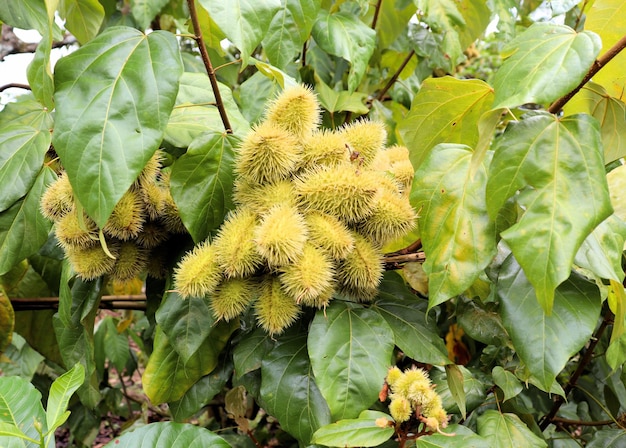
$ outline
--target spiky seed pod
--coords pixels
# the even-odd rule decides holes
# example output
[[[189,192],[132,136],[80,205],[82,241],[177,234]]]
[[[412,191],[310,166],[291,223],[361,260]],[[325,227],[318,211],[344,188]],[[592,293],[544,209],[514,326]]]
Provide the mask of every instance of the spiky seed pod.
[[[266,120],[286,130],[299,138],[304,138],[310,135],[317,127],[320,117],[320,108],[315,94],[309,88],[299,85],[285,89],[270,105],[266,114]]]
[[[66,254],[75,272],[84,280],[92,280],[107,274],[111,273],[116,262],[116,259],[109,257],[100,244],[82,248],[78,247],[70,247],[66,250]],[[107,245],[108,251],[116,258],[119,251],[119,244],[111,243]]]
[[[137,236],[141,230],[145,219],[144,207],[139,192],[135,189],[129,189],[118,202],[102,230],[106,235],[123,240],[128,240]]]
[[[308,230],[305,223],[304,217],[298,212],[296,208],[286,205],[277,205],[272,208],[262,219],[261,223],[257,226],[254,232],[254,241],[257,245],[257,250],[272,268],[285,266],[297,260],[302,253],[308,234]]]
[[[303,297],[299,304],[302,306],[306,306],[315,308],[320,309],[324,309],[328,306],[336,291],[336,282],[333,281],[329,287],[322,291],[319,295],[309,298]]]
[[[340,130],[340,134],[348,141],[353,150],[358,154],[358,158],[362,159],[365,166],[369,165],[374,159],[379,151],[383,150],[387,137],[387,133],[384,124],[379,122],[364,120],[360,120],[347,125]]]
[[[184,225],[180,216],[178,208],[168,190],[167,189],[161,215],[160,216],[160,220],[169,232],[175,234],[183,234],[188,232]]]
[[[236,173],[252,183],[261,183],[274,182],[288,178],[295,171],[296,165],[300,159],[302,151],[301,145],[297,138],[282,128],[270,122],[266,122],[259,125],[246,137],[240,148],[235,167]]]
[[[409,159],[404,161],[399,161],[392,163],[389,171],[393,174],[395,178],[398,182],[400,186],[401,193],[406,196],[408,196],[410,192],[414,176],[414,169]]]
[[[354,237],[348,228],[334,216],[324,213],[310,212],[305,217],[309,232],[309,241],[318,247],[327,252],[330,257],[335,260],[343,260],[354,247]]]
[[[315,300],[324,293],[328,294],[329,289],[333,287],[334,269],[332,262],[320,249],[309,243],[304,246],[302,255],[294,263],[287,266],[282,269],[282,273],[279,278],[285,292],[298,303],[304,302],[309,303],[315,303]]]
[[[388,371],[388,373],[386,379],[387,384],[392,388],[392,391],[395,390],[394,387],[398,380],[403,376],[403,372],[396,366],[392,366]]]
[[[341,285],[338,289],[339,293],[344,296],[348,299],[355,302],[364,303],[370,303],[377,297],[378,293],[378,288],[367,288],[349,287],[345,285]]]
[[[164,187],[154,182],[145,182],[140,189],[140,194],[144,204],[144,210],[150,219],[155,220],[159,218],[163,213],[166,201],[168,195]]]
[[[407,198],[401,196],[382,187],[378,192],[372,214],[358,226],[359,232],[371,239],[377,245],[382,246],[387,243],[406,234],[415,227],[417,216]]]
[[[280,181],[271,183],[256,185],[251,184],[245,181],[238,180],[235,184],[233,198],[236,203],[249,208],[259,215],[266,213],[274,206],[280,204],[284,204],[296,206],[297,200],[293,183],[289,181]]]
[[[255,300],[255,291],[256,283],[250,279],[237,278],[233,278],[222,281],[211,296],[211,308],[216,319],[228,321],[236,317],[245,311],[245,309]]]
[[[75,247],[85,248],[97,244],[98,238],[98,229],[95,222],[83,213],[82,220],[80,218],[77,209],[75,209],[65,214],[56,224],[55,233],[60,246],[66,250]]]
[[[346,140],[341,134],[326,130],[315,130],[311,136],[304,141],[304,145],[300,167],[304,169],[310,169],[318,165],[331,166],[335,166],[342,163],[346,163],[350,161],[350,151],[346,144]]]
[[[262,258],[256,249],[256,246],[251,237],[257,224],[256,215],[248,208],[242,207],[234,213],[230,215],[221,227],[213,245],[215,249],[216,259],[219,265],[223,270],[226,277],[242,277],[252,275],[257,268],[262,264]]]
[[[403,396],[413,400],[418,400],[417,393],[422,393],[427,390],[430,390],[431,382],[429,377],[425,370],[420,368],[412,368],[405,371],[392,386],[392,392]]]
[[[296,190],[302,207],[308,211],[319,211],[333,215],[348,223],[354,223],[364,219],[371,213],[377,188],[376,179],[374,172],[361,170],[349,164],[343,164],[335,167],[324,168],[309,172],[301,177],[296,183]]]
[[[377,290],[383,273],[382,253],[376,248],[364,236],[354,233],[355,243],[354,248],[343,261],[338,263],[336,279],[348,290],[359,291]]]
[[[159,246],[150,250],[148,255],[148,259],[146,267],[147,274],[151,277],[158,279],[166,279],[169,272],[168,269],[168,261],[170,257],[170,254],[167,246]]]
[[[121,242],[117,256],[117,260],[110,274],[112,279],[121,282],[128,282],[143,272],[147,265],[147,257],[148,253],[146,249],[139,246],[130,240]]]
[[[276,335],[281,333],[295,321],[300,311],[295,301],[284,292],[279,281],[276,276],[270,275],[260,284],[260,293],[254,307],[258,323],[271,335]]]
[[[376,155],[370,164],[369,168],[376,171],[382,172],[389,171],[391,164],[387,150],[377,151]]]
[[[399,396],[393,396],[389,406],[389,410],[391,415],[394,419],[397,424],[404,422],[410,419],[413,411],[410,403],[405,397]]]
[[[169,235],[163,224],[153,221],[146,221],[143,226],[142,230],[135,239],[135,242],[143,248],[150,249],[156,247],[168,239]]]
[[[41,200],[41,211],[44,217],[48,219],[56,222],[73,209],[74,205],[74,194],[67,175],[63,174],[54,182],[50,185],[44,193]]]
[[[176,289],[183,298],[196,297],[203,297],[214,292],[215,289],[222,279],[221,269],[217,262],[215,249],[207,239],[185,255],[175,269],[174,274],[174,281]]]
[[[386,153],[390,163],[395,163],[401,161],[405,161],[409,160],[410,153],[408,149],[404,146],[397,145],[393,145],[387,148],[383,151]]]
[[[158,149],[154,154],[149,160],[146,164],[141,172],[138,177],[136,183],[138,187],[142,187],[149,183],[154,183],[156,180],[160,171],[162,154]]]

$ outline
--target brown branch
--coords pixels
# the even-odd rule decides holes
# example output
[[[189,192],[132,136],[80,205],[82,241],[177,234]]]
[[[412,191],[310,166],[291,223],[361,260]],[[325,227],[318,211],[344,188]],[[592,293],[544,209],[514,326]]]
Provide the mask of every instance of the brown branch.
[[[4,60],[6,56],[13,54],[32,53],[36,51],[38,43],[28,43],[21,40],[14,32],[12,27],[2,23],[2,28],[0,42],[0,62]],[[57,48],[73,44],[77,42],[74,36],[68,34],[60,41],[56,41],[52,43],[52,48]]]
[[[626,36],[623,36],[617,43],[595,61],[579,85],[573,90],[564,96],[558,99],[548,107],[548,112],[553,114],[558,113],[567,102],[601,69],[626,47]]]
[[[112,295],[102,297],[99,306],[102,309],[117,309],[140,310],[145,310],[146,306],[146,299],[145,295]],[[40,297],[38,298],[12,298],[10,300],[15,311],[39,310],[54,309],[58,308],[59,301],[59,297]]]
[[[380,12],[382,3],[382,0],[378,0],[375,6],[374,16],[373,19],[372,23],[371,28],[375,30]]]
[[[600,421],[585,421],[573,420],[554,416],[551,421],[555,423],[560,423],[564,425],[581,426],[607,426],[616,423],[612,420]]]
[[[424,262],[426,258],[425,253],[419,249],[423,248],[420,240],[419,239],[406,247],[397,251],[385,254],[384,253],[383,260],[385,270],[394,270],[401,269],[404,263],[413,262]]]
[[[205,66],[212,88],[216,101],[218,110],[226,132],[228,134],[232,134],[233,130],[228,118],[220,92],[216,76],[206,48],[199,24],[197,13],[195,5],[195,0],[187,0],[194,31],[194,38],[199,48],[203,62]]]
[[[376,100],[381,101],[387,92],[393,85],[397,80],[401,73],[404,69],[410,60],[415,54],[415,50],[411,50],[411,51],[407,56],[398,69],[387,83],[383,89],[376,95]]]
[[[0,86],[0,92],[2,92],[10,88],[18,88],[27,90],[31,90],[31,88],[29,85],[17,83],[10,83],[2,86]]]

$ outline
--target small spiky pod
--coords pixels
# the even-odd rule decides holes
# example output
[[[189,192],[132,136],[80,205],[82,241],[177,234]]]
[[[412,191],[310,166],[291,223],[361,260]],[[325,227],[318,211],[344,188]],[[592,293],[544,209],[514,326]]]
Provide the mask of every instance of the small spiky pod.
[[[166,245],[161,245],[154,248],[149,251],[146,267],[147,274],[151,277],[158,279],[166,279],[169,272],[168,269],[168,262],[170,257],[170,253]]]
[[[235,167],[236,173],[252,183],[259,183],[276,182],[290,177],[300,159],[302,151],[301,145],[297,138],[282,128],[270,122],[266,122],[257,126],[246,138],[240,148]]]
[[[211,296],[211,308],[216,319],[228,321],[243,313],[246,309],[255,299],[255,291],[256,283],[250,279],[235,278],[225,280],[219,285]]]
[[[376,244],[382,246],[391,241],[404,235],[413,229],[415,225],[417,217],[415,212],[407,199],[389,191],[385,188],[381,188],[378,192],[372,214],[358,226],[359,232],[366,236]]]
[[[168,190],[167,189],[161,215],[160,216],[160,220],[169,232],[175,234],[184,234],[188,232],[184,225],[180,216],[178,208]]]
[[[408,196],[412,185],[415,171],[409,158],[409,152],[407,148],[402,146],[394,145],[383,152],[388,154],[390,165],[388,169],[394,176],[400,185],[402,193]]]
[[[256,215],[249,208],[241,208],[229,216],[220,229],[218,235],[213,243],[215,249],[216,259],[219,265],[223,270],[226,277],[242,277],[252,275],[262,262],[262,258],[256,249],[256,246],[250,237],[253,233],[257,223]]]
[[[56,223],[55,234],[60,246],[67,250],[68,248],[77,247],[85,248],[97,244],[98,238],[98,229],[96,223],[84,213],[81,220],[77,209],[74,209],[67,213]]]
[[[44,193],[41,200],[41,211],[44,217],[55,222],[59,221],[61,218],[72,210],[74,206],[74,194],[67,175],[63,174],[54,182],[50,185]]]
[[[303,253],[296,262],[287,266],[282,269],[282,273],[279,278],[285,292],[298,303],[316,303],[317,298],[324,294],[328,295],[328,291],[333,287],[334,271],[334,266],[330,259],[322,251],[308,242],[304,247]]]
[[[354,233],[355,243],[354,248],[343,261],[338,264],[337,271],[337,279],[341,285],[345,287],[347,291],[366,291],[371,290],[376,291],[381,280],[383,272],[382,253],[376,248],[364,237]]]
[[[389,405],[389,409],[391,416],[395,419],[396,425],[409,420],[413,412],[410,402],[404,397],[400,396],[393,396]]]
[[[270,105],[266,114],[266,120],[286,130],[299,138],[304,138],[310,135],[317,126],[319,122],[320,114],[320,110],[316,95],[309,88],[299,85],[285,89]]]
[[[148,161],[139,175],[136,182],[136,186],[141,187],[145,186],[147,184],[155,182],[159,174],[161,166],[161,161],[162,155],[161,151],[157,150],[152,157]]]
[[[300,310],[295,301],[284,292],[279,281],[276,276],[270,275],[261,283],[260,290],[260,294],[255,304],[255,313],[259,324],[271,335],[276,335],[281,333],[295,321],[299,314]]]
[[[327,252],[330,257],[335,260],[343,260],[354,247],[354,238],[351,231],[334,216],[323,213],[310,212],[305,217],[309,232],[309,241],[318,247]]]
[[[295,208],[287,205],[277,205],[270,210],[263,218],[261,222],[256,228],[254,232],[254,241],[257,245],[257,250],[262,257],[266,260],[269,266],[273,268],[285,266],[297,260],[302,254],[307,237],[308,231],[304,218]]]
[[[68,247],[66,250],[66,255],[75,272],[84,280],[92,280],[107,274],[111,273],[117,260],[109,257],[100,244],[91,246],[82,248],[78,247]],[[119,250],[119,244],[111,243],[106,246],[111,255],[117,257]]]
[[[302,207],[308,211],[319,211],[336,216],[346,223],[353,223],[365,219],[371,213],[377,188],[376,177],[372,171],[362,171],[349,164],[343,164],[336,167],[319,169],[305,174],[296,184],[296,190]]]
[[[130,241],[122,241],[119,246],[119,250],[117,256],[117,260],[110,274],[112,279],[121,282],[127,282],[138,276],[147,267],[147,250]]]
[[[297,200],[293,183],[289,181],[280,181],[272,183],[257,185],[250,184],[240,180],[235,183],[233,198],[235,202],[252,210],[259,215],[265,214],[274,206],[280,204],[284,204],[296,206]]]
[[[164,187],[154,182],[145,182],[140,189],[140,194],[144,204],[144,210],[150,219],[155,220],[159,218],[163,213],[166,201],[168,195]]]
[[[203,297],[214,292],[216,288],[222,279],[221,269],[217,262],[215,249],[207,239],[197,246],[190,252],[185,255],[175,269],[174,276],[174,281],[176,289],[183,298],[196,297]]]
[[[142,231],[137,236],[135,240],[137,244],[146,249],[151,249],[158,246],[169,238],[169,234],[165,228],[161,223],[153,221],[146,221],[143,226]]]
[[[357,157],[363,160],[363,164],[367,166],[373,161],[379,151],[383,149],[385,143],[387,138],[387,133],[384,124],[379,122],[364,120],[360,120],[347,125],[340,130],[340,134],[350,145],[355,153],[359,153],[352,157]]]
[[[340,134],[326,130],[316,130],[310,137],[305,140],[302,156],[302,160],[300,166],[304,169],[310,169],[320,165],[327,166],[335,166],[342,163],[346,163],[350,161],[350,151],[346,144],[346,139]]]
[[[129,189],[121,198],[116,205],[111,215],[102,230],[107,235],[122,240],[128,240],[137,236],[141,230],[145,220],[144,205],[142,200],[138,191],[134,189]]]

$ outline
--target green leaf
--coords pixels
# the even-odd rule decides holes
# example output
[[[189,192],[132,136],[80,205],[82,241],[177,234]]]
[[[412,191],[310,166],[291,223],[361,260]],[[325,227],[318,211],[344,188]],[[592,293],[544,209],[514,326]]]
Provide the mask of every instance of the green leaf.
[[[105,12],[103,7],[98,0],[61,0],[59,6],[59,13],[65,20],[65,28],[72,33],[81,44],[85,44],[97,35],[105,17]]]
[[[462,371],[459,366],[452,364],[447,364],[445,367],[447,383],[452,397],[460,411],[462,418],[466,420],[466,396],[464,386],[464,376]]]
[[[341,57],[351,63],[348,79],[348,89],[350,93],[354,92],[359,85],[368,66],[369,60],[373,53],[376,46],[376,32],[360,21],[358,17],[347,12],[343,11],[332,14],[322,8],[319,12],[312,30],[312,35],[319,47],[328,53]]]
[[[606,359],[609,366],[615,370],[626,361],[626,335],[625,331],[626,317],[626,291],[621,281],[616,281],[611,279],[608,291],[607,301],[610,309],[614,315],[614,321],[609,346],[606,352]]]
[[[508,413],[502,414],[494,410],[488,410],[477,419],[478,433],[487,440],[492,448],[544,448],[548,446],[546,442],[533,433],[520,419],[517,415]]]
[[[372,411],[365,411],[356,419],[345,419],[319,428],[314,434],[311,443],[332,447],[374,447],[379,445],[391,438],[395,432],[393,420],[390,416],[382,412]],[[386,420],[390,425],[381,427],[377,422],[378,419]]]
[[[419,226],[427,261],[423,265],[424,270],[429,276],[429,309],[467,290],[475,281],[496,254],[494,224],[486,212],[485,186],[487,181],[485,161],[480,169],[472,176],[470,172],[472,153],[467,146],[456,144],[441,144],[434,148],[415,174],[415,179],[410,201],[419,212]]]
[[[410,148],[410,159],[414,167],[418,169],[433,147],[440,143],[463,143],[471,147],[475,146],[479,140],[478,124],[482,115],[489,110],[493,101],[493,89],[487,84],[479,80],[460,80],[450,77],[430,78],[424,81],[419,91],[414,97],[409,114],[398,125],[398,131],[405,145]]]
[[[48,431],[53,431],[64,423],[69,415],[69,411],[67,411],[68,404],[71,397],[74,393],[83,383],[85,375],[84,367],[80,364],[76,364],[73,368],[62,375],[55,380],[50,389],[46,409],[46,418]]]
[[[419,10],[423,11],[424,16],[423,20],[430,26],[434,32],[442,35],[443,39],[443,50],[453,67],[460,62],[464,48],[459,40],[458,30],[463,28],[467,25],[465,19],[458,9],[457,4],[454,0],[415,0]]]
[[[316,87],[315,89],[318,94],[318,99],[321,106],[329,112],[349,111],[359,115],[367,114],[369,111],[368,107],[363,103],[367,98],[367,94],[356,92],[351,93],[347,91],[340,91],[338,92],[329,87],[319,76],[315,75]]]
[[[458,301],[456,310],[457,316],[457,322],[463,329],[468,336],[475,340],[488,345],[494,345],[501,346],[510,344],[508,335],[502,324],[502,320],[493,303],[488,303],[484,304],[479,301],[468,300],[466,301]]]
[[[620,165],[610,171],[607,175],[607,180],[609,188],[609,192],[612,206],[613,206],[615,215],[622,220],[626,222],[626,165]]]
[[[52,47],[52,29],[44,34],[36,49],[33,59],[27,69],[27,78],[32,91],[37,100],[49,110],[54,110],[54,104],[53,98],[54,90],[54,82],[50,63],[50,59]]]
[[[45,430],[46,420],[44,411],[41,401],[41,395],[29,381],[23,378],[2,376],[0,379],[0,422],[5,423],[0,428],[0,445],[9,448],[21,446],[26,446],[23,442],[7,437],[10,431],[16,432],[19,431],[31,439],[40,440],[40,436],[35,426],[35,422],[41,425],[42,429]]]
[[[228,38],[241,52],[241,58],[245,67],[248,63],[248,59],[255,49],[265,36],[272,21],[281,8],[281,0],[236,0],[225,2],[206,0],[199,0],[200,4],[208,11],[211,17]]]
[[[45,165],[37,176],[30,190],[25,197],[0,214],[0,275],[4,274],[25,258],[36,253],[47,240],[52,224],[40,214],[40,199],[47,188],[56,178],[54,171]]]
[[[614,429],[605,429],[595,432],[586,447],[589,448],[614,448],[626,446],[626,432],[620,428]]]
[[[619,337],[612,341],[606,351],[606,356],[607,364],[612,368],[610,369],[616,370],[626,362],[626,333],[622,333]]]
[[[329,408],[315,382],[307,354],[307,342],[305,334],[293,335],[287,333],[280,337],[273,348],[262,361],[260,394],[263,399],[265,409],[278,419],[282,428],[296,438],[304,445],[309,445],[313,433],[319,428],[330,423],[331,419]]]
[[[507,58],[495,74],[493,82],[495,93],[494,108],[507,107],[514,107],[527,103],[547,104],[573,90],[582,80],[592,65],[601,48],[601,41],[597,34],[587,31],[577,33],[568,26],[543,23],[535,23],[518,36],[503,49],[503,57]]]
[[[112,27],[73,53],[59,60],[55,68],[56,96],[56,113],[53,143],[70,178],[75,194],[85,210],[102,228],[117,202],[132,184],[159,146],[178,90],[178,81],[182,71],[182,63],[176,38],[169,32],[158,31],[145,35],[134,29],[126,27]]]
[[[0,361],[0,368],[5,376],[19,376],[31,381],[44,357],[32,348],[21,335],[13,332],[10,345],[3,350],[3,354],[9,360],[5,362]]]
[[[3,437],[7,439],[7,445],[1,445],[5,448],[25,448],[26,444],[22,441],[25,440],[40,445],[39,441],[28,437],[16,426],[10,423],[0,422],[0,442],[2,442]]]
[[[239,91],[238,100],[241,108],[241,112],[246,119],[251,123],[258,123],[264,116],[268,98],[273,98],[282,90],[276,81],[270,79],[261,72],[256,72],[242,83],[239,87]]]
[[[465,395],[465,403],[467,412],[471,412],[484,403],[486,396],[486,391],[491,385],[491,379],[487,379],[483,373],[475,369],[471,370],[463,366],[456,366],[461,373],[463,378],[463,388]],[[444,409],[449,413],[460,413],[457,403],[452,394],[446,372],[440,367],[435,367],[429,373],[432,380],[436,386],[435,390],[442,400]],[[490,384],[486,384],[488,380]]]
[[[513,197],[524,212],[520,220],[501,234],[526,273],[528,278],[536,290],[539,302],[546,312],[550,314],[555,288],[569,276],[574,257],[580,246],[593,229],[612,213],[602,156],[602,147],[597,122],[587,115],[577,115],[560,119],[547,114],[540,114],[509,125],[501,138],[496,141],[487,184],[488,212],[494,218],[509,198]]]
[[[621,265],[622,255],[626,238],[626,223],[613,214],[597,226],[592,232],[584,241],[575,256],[574,263],[579,266],[588,269],[598,276],[604,279],[611,279],[621,283],[624,278],[624,272]]]
[[[46,35],[49,29],[49,25],[48,14],[44,0],[17,1],[11,0],[0,0],[0,20],[8,25],[27,30],[34,29],[38,31],[42,36]],[[62,36],[58,26],[54,23],[54,39],[61,40]]]
[[[268,78],[274,82],[277,82],[282,89],[292,86],[297,85],[297,82],[294,78],[283,71],[277,68],[272,65],[254,58],[251,58],[251,61],[258,71]]]
[[[378,312],[359,306],[334,300],[326,310],[317,312],[309,330],[308,341],[308,349],[315,378],[321,392],[328,403],[334,420],[356,417],[363,409],[367,409],[377,400],[379,392],[386,376],[394,346],[394,335],[389,325]]]
[[[53,126],[53,121],[51,112],[39,102],[35,100],[31,93],[19,96],[16,101],[6,104],[4,108],[0,113],[0,125],[2,128],[14,125],[25,125],[33,127],[41,131],[50,131]]]
[[[518,263],[513,256],[509,256],[502,265],[496,287],[496,294],[500,301],[503,322],[512,340],[515,350],[530,372],[537,380],[542,389],[548,391],[558,374],[565,366],[570,357],[577,353],[591,337],[601,310],[600,292],[595,284],[574,273],[556,289],[552,313],[548,316],[536,301],[535,291]]]
[[[321,4],[321,0],[282,0],[281,8],[275,14],[262,41],[263,48],[270,63],[278,68],[283,69],[292,62],[295,56],[302,51],[302,46],[309,37],[319,9]]]
[[[494,382],[504,393],[504,401],[513,398],[522,392],[524,388],[517,377],[513,373],[506,370],[500,366],[497,366],[492,369],[492,374]]]
[[[486,439],[476,434],[465,426],[454,424],[448,426],[443,432],[445,434],[435,434],[419,437],[416,441],[416,448],[493,448]],[[454,434],[453,438],[448,434]]]
[[[96,348],[96,353],[107,357],[110,362],[119,372],[123,371],[130,357],[130,351],[127,334],[124,332],[119,332],[115,322],[111,316],[107,316],[100,322],[97,333],[103,330],[102,341],[102,345]],[[101,349],[102,353],[98,353]]]
[[[4,211],[25,195],[33,185],[41,169],[46,152],[52,139],[49,131],[41,131],[30,126],[22,125],[12,125],[3,128],[0,132],[0,211]]]
[[[164,6],[168,4],[168,0],[131,0],[130,5],[130,10],[133,17],[139,28],[144,29],[149,27],[151,22]]]
[[[176,100],[176,104],[170,116],[165,132],[165,140],[178,148],[187,148],[194,139],[207,132],[224,133],[225,129],[216,106],[216,100],[209,80],[205,73],[192,73],[184,72],[180,79],[180,86]],[[235,134],[240,136],[248,132],[249,126],[239,111],[233,98],[231,89],[222,83],[218,84],[224,105]]]
[[[170,422],[157,422],[139,428],[115,438],[104,447],[107,448],[151,448],[156,447],[179,448],[231,448],[231,445],[227,443],[224,439],[204,428],[195,425]]]
[[[272,341],[270,336],[262,328],[257,328],[252,332],[247,334],[240,339],[233,350],[233,356],[234,368],[236,373],[236,377],[239,378],[248,373],[261,368],[262,361],[272,348]]]

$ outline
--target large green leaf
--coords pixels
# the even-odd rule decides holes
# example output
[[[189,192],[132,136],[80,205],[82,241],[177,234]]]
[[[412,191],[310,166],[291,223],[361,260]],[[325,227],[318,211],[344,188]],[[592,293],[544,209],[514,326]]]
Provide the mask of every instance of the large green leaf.
[[[40,440],[40,436],[34,424],[41,425],[42,430],[46,431],[46,418],[43,407],[41,403],[41,395],[29,381],[23,378],[2,376],[0,379],[0,422],[4,424],[8,424],[19,430],[25,435],[36,440]],[[8,448],[23,447],[27,446],[20,440],[12,437],[0,436],[0,445]],[[0,431],[3,432],[10,428],[1,426]]]
[[[50,132],[42,131],[26,125],[13,125],[3,128],[0,132],[0,211],[6,210],[29,191],[42,167],[46,151],[48,150],[51,140]]]
[[[50,111],[54,109],[54,103],[53,99],[54,89],[54,82],[50,63],[50,59],[52,47],[52,19],[50,19],[51,23],[49,30],[43,35],[41,40],[37,46],[33,59],[27,69],[27,78],[33,94],[41,104],[42,104]]]
[[[151,22],[164,6],[168,4],[168,0],[131,0],[130,5],[131,14],[140,28],[144,29],[149,27]]]
[[[376,45],[376,32],[363,23],[356,15],[343,11],[331,14],[322,8],[319,12],[312,29],[312,35],[319,47],[328,53],[341,57],[351,63],[348,79],[348,88],[351,93],[357,89],[365,72]]]
[[[517,377],[513,373],[506,370],[502,366],[497,366],[492,369],[492,374],[494,382],[502,391],[504,394],[503,402],[516,396],[522,392],[524,388]]]
[[[270,336],[261,328],[257,328],[252,332],[245,335],[239,340],[233,350],[233,358],[234,366],[237,378],[241,378],[244,375],[250,372],[261,368],[262,361],[272,348],[273,344]]]
[[[520,419],[517,415],[508,413],[502,414],[495,410],[488,410],[478,418],[478,433],[488,441],[491,448],[545,448],[548,446],[544,439],[540,438],[531,431]]]
[[[195,425],[170,422],[157,422],[139,428],[115,438],[104,447],[107,448],[205,448],[209,447],[214,448],[231,448],[231,445],[227,443],[224,439],[204,428]]]
[[[4,376],[19,376],[27,380],[31,380],[39,367],[40,363],[44,360],[44,357],[32,348],[21,335],[13,332],[10,345],[3,350],[3,355],[7,358],[3,361],[0,361],[0,368]]]
[[[76,364],[73,368],[56,379],[51,386],[48,397],[46,411],[46,418],[48,431],[53,431],[60,426],[67,420],[69,413],[67,409],[69,401],[74,392],[83,384],[85,374],[84,367],[80,364]]]
[[[308,341],[308,349],[315,378],[322,394],[328,403],[334,420],[357,417],[362,410],[370,407],[376,400],[387,373],[394,345],[394,336],[390,327],[380,314],[372,310],[346,302],[335,301],[324,311],[318,311],[309,329]]]
[[[496,288],[496,292],[500,302],[503,323],[509,334],[518,355],[543,390],[549,391],[557,375],[565,366],[570,357],[577,353],[591,337],[601,310],[600,294],[597,285],[574,273],[556,289],[552,315],[547,315],[537,302],[534,288],[513,256],[509,256],[501,267]]]
[[[435,434],[421,437],[416,440],[416,448],[493,448],[491,444],[484,438],[478,435],[465,426],[454,424],[449,426],[444,430],[444,434]],[[454,434],[453,438],[449,434]]]
[[[456,312],[457,316],[457,322],[462,328],[468,336],[475,340],[488,345],[504,346],[509,344],[509,338],[503,326],[501,317],[498,313],[494,303],[483,303],[477,300],[459,300],[457,304]]]
[[[19,96],[16,101],[6,104],[4,108],[0,113],[0,126],[4,128],[14,125],[24,125],[31,126],[41,131],[49,131],[53,126],[52,112],[38,101],[35,100],[31,93]]]
[[[234,0],[226,2],[209,0],[199,0],[200,4],[208,11],[211,17],[228,38],[241,52],[243,66],[247,65],[248,59],[255,49],[265,36],[274,17],[279,11],[281,7],[281,0]]]
[[[587,115],[577,115],[559,119],[549,114],[541,114],[509,125],[501,138],[496,141],[494,155],[487,184],[488,212],[494,218],[509,198],[513,197],[524,211],[520,220],[501,234],[524,269],[528,278],[535,288],[539,302],[546,312],[550,314],[555,287],[568,278],[577,250],[592,230],[612,213],[602,155],[602,146],[596,120]]]
[[[61,0],[59,6],[59,13],[65,20],[65,26],[76,38],[83,45],[96,36],[104,19],[105,15],[104,8],[98,0]]]
[[[43,217],[40,212],[40,200],[47,187],[56,179],[56,175],[51,168],[44,166],[39,172],[32,186],[25,197],[0,214],[0,275],[7,273],[14,266],[25,258],[36,253],[48,238],[52,223]]]
[[[262,42],[264,50],[270,63],[278,68],[283,69],[290,63],[298,53],[302,51],[302,46],[309,37],[319,9],[321,4],[321,0],[282,0],[282,5],[278,12],[275,14],[265,35]]]
[[[626,446],[626,432],[621,428],[616,428],[614,429],[605,429],[595,432],[586,447],[589,448],[621,448]]]
[[[170,188],[183,222],[195,241],[200,242],[221,225],[226,214],[233,206],[232,200],[234,148],[238,145],[239,139],[234,135],[210,131],[201,135],[191,143],[187,152],[173,164]]]
[[[600,50],[601,44],[600,38],[594,33],[586,31],[579,33],[564,25],[541,23],[535,23],[506,46],[503,51],[503,57],[507,58],[496,73],[493,82],[495,93],[494,108],[505,107],[513,107],[528,103],[547,104],[573,90],[582,80],[592,65]]]
[[[345,419],[322,427],[317,430],[313,436],[312,443],[333,447],[373,447],[378,446],[392,437],[394,433],[394,426],[392,418],[388,415],[382,412],[376,411],[364,411],[355,419]],[[379,425],[380,419],[385,420],[391,424],[391,426]]]
[[[417,170],[434,146],[440,143],[463,143],[472,147],[478,143],[479,137],[478,125],[481,115],[490,109],[493,98],[493,89],[487,84],[479,80],[460,80],[450,77],[430,78],[424,81],[419,91],[414,97],[409,114],[398,125],[398,131],[404,143],[410,150],[410,159],[413,165]]]
[[[599,224],[585,240],[579,249],[575,257],[574,262],[579,266],[584,267],[603,279],[611,279],[621,283],[624,279],[624,274],[621,263],[626,237],[626,223],[619,218],[614,214]]]
[[[132,184],[159,146],[178,90],[178,81],[182,71],[182,63],[176,38],[170,33],[158,31],[145,35],[134,29],[126,27],[111,27],[74,53],[61,59],[55,67],[56,113],[53,143],[69,176],[76,196],[87,212],[99,226],[103,227],[117,202]]]
[[[37,30],[42,36],[46,34],[49,28],[48,14],[45,0],[16,1],[12,0],[0,0],[0,20],[8,25],[28,30],[33,29]],[[58,26],[54,23],[54,39],[61,40],[62,36]]]
[[[280,337],[273,348],[262,361],[261,374],[262,381],[260,391],[265,407],[269,413],[278,419],[283,429],[295,437],[305,446],[309,445],[313,433],[319,428],[331,422],[331,415],[327,404],[319,390],[312,373],[307,351],[307,341],[305,333],[294,335],[287,333]]]
[[[424,270],[429,276],[429,307],[433,307],[463,292],[471,286],[496,254],[494,224],[486,212],[485,186],[487,182],[486,161],[472,176],[469,170],[472,158],[472,151],[467,146],[456,144],[441,144],[434,148],[415,174],[415,180],[411,195],[411,202],[419,213],[419,228],[427,259],[423,266]]]

